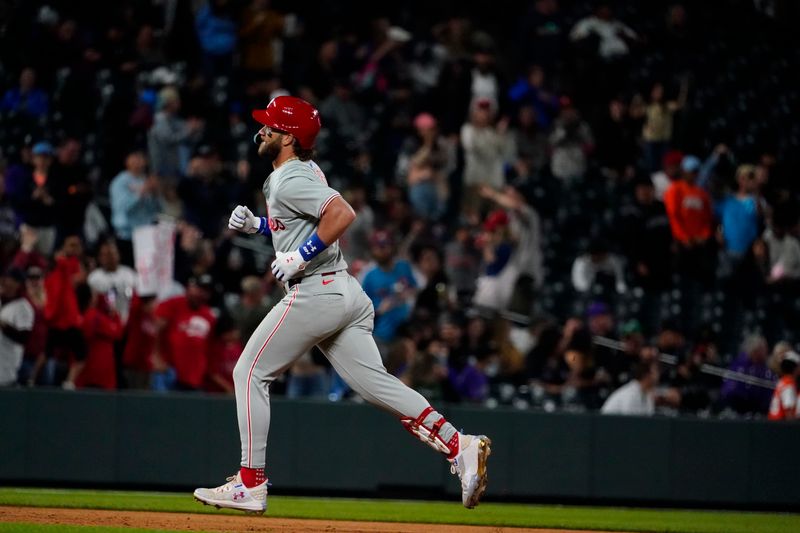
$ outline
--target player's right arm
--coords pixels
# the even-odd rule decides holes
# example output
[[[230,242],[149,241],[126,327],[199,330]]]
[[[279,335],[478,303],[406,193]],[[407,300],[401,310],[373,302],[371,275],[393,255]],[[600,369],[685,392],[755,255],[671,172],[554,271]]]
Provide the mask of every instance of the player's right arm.
[[[266,217],[256,217],[246,206],[238,205],[232,212],[230,217],[228,227],[237,231],[250,234],[257,233],[269,235],[270,231],[269,225]]]

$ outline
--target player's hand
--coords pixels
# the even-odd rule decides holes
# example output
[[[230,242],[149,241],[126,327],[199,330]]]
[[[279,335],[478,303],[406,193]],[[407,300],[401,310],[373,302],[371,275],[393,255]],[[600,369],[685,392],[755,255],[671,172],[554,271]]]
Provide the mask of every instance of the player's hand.
[[[232,212],[229,221],[228,227],[243,233],[252,234],[258,232],[260,222],[250,210],[245,206],[238,205]]]
[[[308,263],[304,260],[299,251],[287,252],[276,252],[276,259],[272,262],[271,267],[273,275],[280,281],[287,281],[293,278],[300,272],[304,270]]]

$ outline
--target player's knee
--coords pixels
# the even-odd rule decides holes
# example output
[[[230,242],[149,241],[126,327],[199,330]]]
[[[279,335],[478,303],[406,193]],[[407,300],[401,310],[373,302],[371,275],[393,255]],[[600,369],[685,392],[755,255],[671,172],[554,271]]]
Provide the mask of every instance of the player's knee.
[[[234,384],[245,384],[249,378],[250,372],[250,366],[246,357],[240,357],[235,366],[233,372],[232,377],[233,375]]]

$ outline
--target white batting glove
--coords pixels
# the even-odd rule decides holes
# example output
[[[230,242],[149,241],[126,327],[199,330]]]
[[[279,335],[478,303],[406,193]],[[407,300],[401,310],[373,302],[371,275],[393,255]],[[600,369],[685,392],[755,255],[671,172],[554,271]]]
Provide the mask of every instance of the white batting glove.
[[[232,212],[229,221],[228,227],[243,233],[252,234],[258,232],[260,221],[246,206],[238,205]]]
[[[276,252],[276,258],[271,265],[272,272],[278,281],[287,281],[293,278],[307,266],[308,262],[304,260],[299,251],[294,251],[289,253],[281,252]]]

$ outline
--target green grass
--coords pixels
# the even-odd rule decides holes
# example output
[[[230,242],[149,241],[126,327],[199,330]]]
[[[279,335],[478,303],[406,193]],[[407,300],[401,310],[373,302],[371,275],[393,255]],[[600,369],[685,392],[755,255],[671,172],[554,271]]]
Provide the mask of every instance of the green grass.
[[[474,510],[465,510],[456,502],[440,502],[270,496],[268,516],[294,518],[415,522],[527,527],[539,527],[670,533],[800,533],[800,515],[795,514],[614,508],[568,506],[484,503]],[[219,511],[195,502],[189,493],[128,492],[75,490],[10,489],[0,489],[0,505],[7,505],[205,513],[236,512]],[[0,522],[0,532],[23,530],[7,528]],[[29,525],[25,531],[35,531]]]

